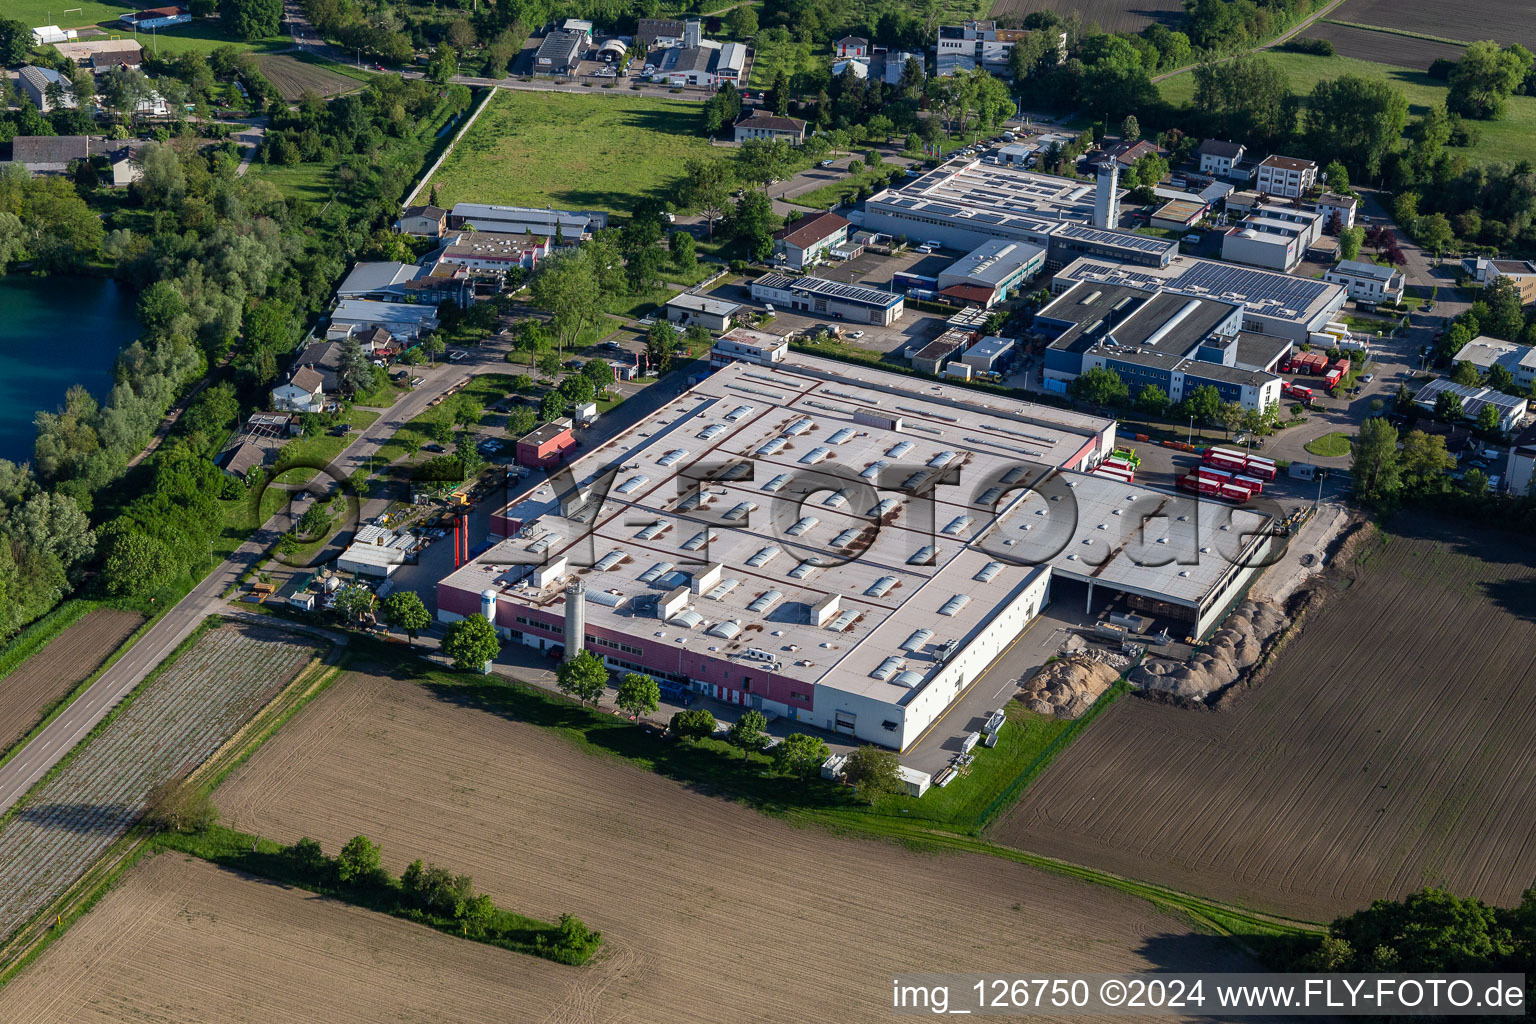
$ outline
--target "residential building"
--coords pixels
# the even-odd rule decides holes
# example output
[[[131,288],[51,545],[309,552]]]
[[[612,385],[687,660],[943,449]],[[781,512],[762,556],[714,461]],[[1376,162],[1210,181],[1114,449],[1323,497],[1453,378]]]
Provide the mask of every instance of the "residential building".
[[[870,75],[870,65],[867,59],[861,59],[851,58],[833,61],[831,72],[833,78],[840,78],[845,71],[851,71],[854,77],[866,81]]]
[[[55,175],[67,173],[73,161],[89,159],[93,154],[99,154],[105,150],[105,141],[97,139],[93,144],[92,136],[17,136],[11,140],[12,152],[11,163],[21,166],[34,175]]]
[[[1402,300],[1405,288],[1405,275],[1394,268],[1357,260],[1352,261],[1346,260],[1327,270],[1322,278],[1327,282],[1344,286],[1350,299],[1363,302],[1398,302]]]
[[[982,67],[995,75],[1011,77],[1009,59],[1014,45],[1028,34],[1028,30],[999,28],[994,20],[966,21],[957,26],[939,26],[936,46],[937,74],[943,78],[959,71]],[[1065,33],[1061,33],[1061,46],[1065,47]]]
[[[829,250],[842,245],[849,239],[850,221],[829,211],[803,216],[774,234],[773,251],[789,267],[797,270],[821,261]]]
[[[1260,162],[1257,169],[1256,189],[1263,194],[1300,198],[1316,185],[1318,166],[1314,161],[1277,155],[1270,155]]]
[[[869,40],[849,35],[832,43],[834,56],[841,58],[868,58],[870,54]]]
[[[515,448],[516,461],[520,465],[535,469],[547,469],[561,464],[576,445],[572,420],[561,418],[543,424],[517,440]]]
[[[448,229],[448,211],[431,205],[407,206],[394,224],[394,230],[398,233],[409,234],[431,238],[440,238]]]
[[[460,266],[476,271],[499,273],[518,268],[531,271],[552,252],[552,236],[545,234],[512,234],[496,231],[476,231],[449,232],[445,245],[438,258],[439,265],[446,264]]]
[[[1241,143],[1215,139],[1205,139],[1194,151],[1199,160],[1199,169],[1200,173],[1223,178],[1231,177],[1234,169],[1241,161],[1247,150]]]
[[[321,340],[311,343],[302,350],[294,362],[295,368],[303,367],[313,370],[321,376],[321,387],[324,392],[333,393],[339,391],[339,371],[341,352],[341,342]]]
[[[448,623],[479,612],[508,640],[552,653],[589,651],[615,670],[644,672],[717,700],[896,750],[910,749],[1057,596],[1091,621],[1108,606],[1154,608],[1187,635],[1208,635],[1248,586],[1270,545],[1270,516],[1087,474],[1114,447],[1115,422],[925,379],[793,353],[781,364],[728,364],[571,465],[567,476],[536,481],[491,516],[493,546],[482,558],[445,574],[437,586],[438,618]],[[910,528],[933,507],[923,484],[964,463],[962,484],[941,486],[945,507],[931,533],[915,539]],[[1028,434],[1033,470],[1061,470],[1054,482],[1071,503],[1028,489],[1016,434]],[[709,517],[694,511],[707,497],[695,485],[700,461],[728,459],[753,464],[754,474],[715,476],[708,488]],[[1176,559],[1178,535],[1221,546],[1224,557]],[[870,482],[862,492],[846,485],[848,468]],[[856,538],[865,549],[858,559],[841,555]]]
[[[727,331],[716,340],[710,351],[711,369],[718,369],[732,362],[744,362],[767,365],[783,361],[788,353],[788,340],[780,336],[743,327],[736,327]]]
[[[1476,281],[1486,287],[1501,279],[1509,281],[1519,293],[1523,304],[1536,303],[1536,262],[1522,260],[1490,259],[1483,257],[1463,259],[1462,266]]]
[[[129,12],[120,16],[118,21],[131,30],[159,30],[188,23],[192,20],[190,12],[185,8],[177,6],[167,6]]]
[[[288,381],[273,388],[270,393],[273,409],[300,412],[320,412],[325,408],[324,379],[319,370],[306,366],[301,366],[293,372]]]
[[[952,264],[936,277],[936,290],[953,301],[989,308],[1008,299],[1043,270],[1046,258],[1046,249],[1028,243],[990,240]]]
[[[69,77],[52,68],[25,64],[18,73],[17,84],[25,96],[43,113],[48,113],[58,108],[73,109],[78,106]],[[56,95],[58,102],[53,99]]]
[[[715,332],[723,332],[730,327],[732,319],[741,308],[740,304],[702,294],[684,292],[668,300],[663,309],[666,319],[682,325],[700,324]]]
[[[1529,392],[1536,383],[1536,350],[1530,346],[1479,335],[1461,348],[1454,357],[1456,363],[1467,362],[1485,376],[1497,364],[1509,372],[1515,386],[1522,391]]]
[[[677,19],[641,18],[637,20],[636,44],[642,54],[659,45],[670,45],[682,39],[685,29],[683,20]]]
[[[1316,199],[1316,209],[1323,217],[1325,229],[1336,213],[1339,220],[1338,228],[1343,229],[1352,228],[1355,224],[1359,200],[1351,196],[1325,192]]]
[[[125,148],[109,155],[109,167],[111,178],[111,186],[115,188],[124,188],[143,178],[143,168],[131,148]]]
[[[734,126],[734,141],[739,142],[758,138],[783,139],[796,146],[801,145],[805,140],[807,122],[801,119],[777,116],[761,108],[751,108],[743,112]]]
[[[780,309],[834,317],[852,322],[888,326],[904,314],[904,299],[902,295],[858,285],[842,283],[815,277],[791,277],[787,275],[774,273],[763,275],[751,284],[751,294],[755,300],[771,304]]]
[[[1082,159],[1084,170],[1091,173],[1106,161],[1112,160],[1117,163],[1121,172],[1128,170],[1139,160],[1148,155],[1166,156],[1166,151],[1152,142],[1145,140],[1130,142],[1120,140],[1106,145],[1102,148],[1086,155]]]
[[[1528,410],[1527,399],[1508,395],[1490,388],[1476,385],[1460,385],[1447,378],[1441,377],[1427,383],[1413,396],[1415,404],[1432,412],[1441,393],[1450,393],[1461,400],[1463,414],[1467,420],[1476,422],[1485,407],[1491,406],[1496,410],[1499,430],[1507,434],[1512,433],[1520,427]]]
[[[587,37],[579,32],[557,29],[549,32],[542,41],[534,57],[533,69],[536,74],[569,75],[575,70],[588,43]]]
[[[901,84],[905,70],[909,61],[915,60],[920,70],[926,65],[922,54],[912,52],[895,50],[880,54],[876,54],[871,63],[879,67],[879,79],[888,86],[896,86]]]
[[[548,208],[531,208],[462,202],[456,204],[449,213],[448,227],[455,231],[472,227],[475,231],[509,234],[533,234],[555,236],[556,243],[574,245],[607,226],[607,213],[600,211],[571,211]]]

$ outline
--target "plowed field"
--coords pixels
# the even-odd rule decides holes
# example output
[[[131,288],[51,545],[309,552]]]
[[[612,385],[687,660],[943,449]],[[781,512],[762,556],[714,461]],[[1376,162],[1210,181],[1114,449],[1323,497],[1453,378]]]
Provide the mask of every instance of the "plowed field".
[[[1138,700],[1120,701],[1062,754],[991,833],[997,841],[1225,900],[1318,920],[1432,884],[1509,906],[1536,875],[1536,712],[1536,552],[1525,542],[1490,534],[1464,535],[1449,527],[1419,536],[1394,535],[1361,566],[1357,581],[1311,618],[1259,688],[1224,713],[1191,712]]]
[[[1494,39],[1504,44],[1519,43],[1529,48],[1536,45],[1536,19],[1532,19],[1530,0],[1481,0],[1475,4],[1461,0],[1416,0],[1406,3],[1401,0],[1349,0],[1328,15],[1340,21],[1383,26],[1427,35],[1468,41]]]
[[[1106,32],[1139,32],[1155,21],[1179,30],[1184,20],[1183,7],[1180,0],[1079,0],[996,0],[990,10],[990,17],[1016,16],[1021,17],[1036,11],[1052,10],[1063,16],[1079,13],[1084,25],[1095,23]]]
[[[359,831],[382,843],[385,865],[396,872],[417,855],[468,874],[503,906],[548,919],[569,910],[605,933],[607,954],[593,967],[573,969],[451,940],[384,919],[345,935],[318,919],[314,900],[252,881],[240,883],[257,896],[199,880],[190,898],[157,863],[78,926],[25,982],[0,990],[0,1019],[87,1023],[135,1019],[217,1022],[241,1020],[693,1022],[886,1021],[890,972],[915,967],[938,970],[1194,967],[1237,969],[1229,949],[1134,899],[994,858],[918,855],[895,845],[839,838],[695,793],[615,759],[581,752],[554,734],[452,701],[410,681],[348,674],[297,716],[214,794],[224,816],[238,827],[285,841],[312,835],[331,850]],[[390,974],[429,945],[452,984],[466,971],[496,999],[484,1003],[422,1001],[419,989],[439,990],[416,969]],[[90,985],[63,998],[42,979],[76,977],[87,950],[99,947]],[[139,908],[156,895],[172,903],[149,914]],[[172,994],[193,984],[209,990],[201,999]]]
[[[0,681],[0,753],[5,751],[27,734],[49,708],[99,667],[143,621],[143,616],[136,613],[100,608],[91,611],[56,637]]]
[[[1337,53],[1343,56],[1417,70],[1427,70],[1436,59],[1459,60],[1466,48],[1460,45],[1330,23],[1318,23],[1304,33],[1306,38],[1326,39],[1333,44]]]

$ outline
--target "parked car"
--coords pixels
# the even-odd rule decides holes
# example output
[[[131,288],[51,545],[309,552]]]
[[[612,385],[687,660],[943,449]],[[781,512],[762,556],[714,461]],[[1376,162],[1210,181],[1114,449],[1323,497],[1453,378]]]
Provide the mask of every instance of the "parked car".
[[[439,454],[445,452],[445,447],[439,444],[433,443],[424,446],[423,450],[429,453]]]
[[[856,340],[861,338],[865,335],[865,331],[859,330],[853,332],[849,335],[850,339]]]
[[[830,159],[821,162],[819,166],[823,168],[829,168],[834,166],[835,162]]]
[[[450,362],[460,362],[465,358],[467,353],[463,350],[459,349],[449,350],[447,357]]]
[[[563,364],[564,368],[571,371],[579,371],[584,365],[582,361],[578,359],[569,359]]]
[[[1363,375],[1360,379],[1364,384],[1370,384],[1374,379],[1374,373],[1368,373]]]
[[[1188,244],[1197,244],[1202,240],[1202,236],[1197,233],[1191,233],[1183,236],[1182,241]]]

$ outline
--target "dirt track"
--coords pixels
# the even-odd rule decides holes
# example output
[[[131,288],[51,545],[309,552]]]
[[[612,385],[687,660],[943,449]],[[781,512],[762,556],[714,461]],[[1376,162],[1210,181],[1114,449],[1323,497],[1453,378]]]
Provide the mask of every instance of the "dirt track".
[[[581,753],[552,733],[448,702],[407,681],[349,675],[305,710],[224,785],[215,800],[237,827],[285,840],[312,835],[330,850],[360,831],[382,842],[386,865],[397,871],[417,855],[470,874],[503,905],[549,919],[570,910],[606,933],[610,956],[579,971],[499,952],[494,1018],[444,1000],[436,1014],[406,1014],[387,999],[395,983],[380,966],[408,954],[394,924],[379,923],[366,951],[339,940],[320,955],[313,946],[275,949],[312,909],[302,896],[269,897],[256,925],[229,914],[228,929],[191,942],[187,959],[208,962],[212,987],[224,993],[198,1015],[154,1009],[161,1021],[291,1020],[258,995],[274,960],[336,972],[336,989],[365,993],[328,1021],[393,1019],[458,1021],[885,1021],[890,972],[901,970],[1239,968],[1230,949],[1135,900],[993,858],[920,856],[893,845],[837,838],[696,794],[615,759]],[[119,986],[112,1012],[98,1011],[89,992],[36,1018],[17,1015],[46,989],[35,981],[105,930],[92,915],[23,984],[0,989],[0,1018],[79,1023],[128,1019],[164,1005],[163,978],[138,967]],[[168,885],[154,865],[98,911]],[[196,896],[186,913],[161,911],[153,943],[205,912]],[[461,943],[444,963],[478,965],[485,950]],[[243,1014],[228,1011],[232,988],[256,1000]],[[124,949],[99,965],[108,975],[124,957],[147,963]],[[544,1012],[516,1012],[525,999]]]
[[[1536,685],[1536,553],[1506,537],[1444,528],[1434,535],[1394,537],[1362,566],[1359,580],[1313,615],[1259,686],[1221,713],[1188,711],[1138,700],[1121,701],[1061,755],[990,834],[996,841],[1230,901],[1318,920],[1434,884],[1503,905],[1515,904],[1536,873],[1536,757],[1530,696]]]
[[[27,734],[48,708],[94,671],[143,622],[143,616],[136,613],[99,608],[88,613],[0,681],[0,753],[6,750]]]

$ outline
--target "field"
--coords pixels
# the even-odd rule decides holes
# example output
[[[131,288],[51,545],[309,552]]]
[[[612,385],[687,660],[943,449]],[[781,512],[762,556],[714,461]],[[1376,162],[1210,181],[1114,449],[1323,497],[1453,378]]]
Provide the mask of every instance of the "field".
[[[1410,102],[1410,115],[1417,116],[1444,101],[1448,90],[1444,83],[1432,79],[1424,72],[1340,56],[1328,57],[1281,51],[1267,51],[1265,55],[1287,74],[1293,91],[1304,98],[1318,81],[1350,74],[1370,79],[1388,81],[1401,90]],[[1536,97],[1512,96],[1506,103],[1506,115],[1499,121],[1474,121],[1481,140],[1476,147],[1463,151],[1472,163],[1536,161]],[[1193,74],[1184,73],[1165,80],[1158,86],[1164,98],[1175,104],[1188,104],[1192,99],[1195,83]]]
[[[135,613],[100,608],[92,611],[0,680],[0,752],[4,752],[24,736],[51,707],[100,666],[143,621],[143,616]]]
[[[1191,892],[1318,920],[1431,885],[1511,906],[1536,875],[1536,762],[1529,695],[1536,686],[1536,551],[1497,534],[1466,535],[1457,526],[1393,536],[1363,562],[1356,581],[1308,621],[1258,688],[1221,713],[1193,712],[1133,699],[1119,702],[1058,758],[990,834],[997,841]]]
[[[361,85],[357,80],[329,69],[318,63],[299,60],[291,56],[276,54],[261,54],[257,58],[262,74],[272,82],[284,100],[297,101],[307,90],[324,98],[360,89]]]
[[[1341,457],[1350,454],[1351,448],[1351,435],[1340,432],[1334,431],[1313,439],[1304,445],[1306,451],[1312,454],[1324,457]]]
[[[568,910],[604,932],[608,955],[594,966],[575,970],[450,939],[389,920],[351,925],[355,911],[198,867],[183,870],[164,856],[139,869],[22,977],[0,991],[0,1019],[82,1022],[145,1019],[216,1022],[253,1019],[252,993],[285,1011],[253,1014],[266,1019],[376,1020],[380,1004],[406,986],[425,999],[419,958],[475,973],[476,984],[451,986],[493,997],[486,1003],[386,1014],[390,1019],[716,1022],[723,1016],[752,1021],[888,1019],[885,973],[915,965],[938,971],[995,968],[1000,950],[1026,951],[1030,969],[1062,970],[1089,962],[1101,970],[1242,966],[1230,948],[1135,899],[994,857],[922,855],[893,844],[844,838],[785,822],[696,792],[607,755],[579,750],[556,733],[470,706],[455,687],[434,689],[403,679],[353,673],[338,680],[229,777],[213,798],[235,827],[285,841],[311,835],[331,851],[359,831],[382,843],[384,864],[396,872],[417,855],[468,874],[500,903],[548,919]],[[102,986],[57,987],[90,959]],[[268,994],[264,980],[292,969],[295,982]],[[186,964],[195,964],[203,991],[186,995]],[[183,948],[180,957],[145,954]]]
[[[675,184],[687,158],[715,153],[700,132],[700,107],[695,103],[623,96],[555,94],[500,90],[432,180],[441,187],[439,203],[449,207],[460,201],[627,212],[636,200],[646,196],[675,201]]]
[[[1411,4],[1397,0],[1348,0],[1341,7],[1330,13],[1330,18],[1341,21],[1387,27],[1406,32],[1468,41],[1494,39],[1504,44],[1519,43],[1529,48],[1536,47],[1536,23],[1530,16],[1529,0],[1483,0],[1477,3],[1467,3],[1462,0],[1414,0]]]
[[[1333,44],[1337,53],[1343,56],[1426,71],[1436,59],[1459,60],[1464,49],[1462,45],[1401,34],[1320,21],[1304,33],[1305,38],[1325,39]]]
[[[59,893],[126,830],[142,809],[145,797],[154,786],[199,764],[315,655],[314,649],[270,631],[228,625],[209,634],[148,682],[99,735],[85,743],[55,776],[29,795],[19,810],[0,830],[0,936],[7,935]]]
[[[1079,13],[1085,26],[1096,23],[1102,30],[1110,32],[1139,32],[1156,21],[1178,30],[1183,20],[1183,6],[1179,0],[1069,0],[995,0],[988,17],[996,18],[1006,16],[1022,17],[1036,11],[1053,10],[1064,16]]]

